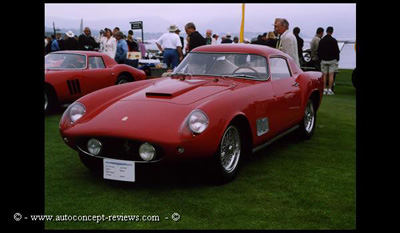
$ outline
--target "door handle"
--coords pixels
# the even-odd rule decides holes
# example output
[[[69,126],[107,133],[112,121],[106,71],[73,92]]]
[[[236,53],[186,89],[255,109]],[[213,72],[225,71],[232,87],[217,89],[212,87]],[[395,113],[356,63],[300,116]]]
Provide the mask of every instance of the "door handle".
[[[295,83],[291,85],[297,87],[299,86],[299,83],[295,82]]]

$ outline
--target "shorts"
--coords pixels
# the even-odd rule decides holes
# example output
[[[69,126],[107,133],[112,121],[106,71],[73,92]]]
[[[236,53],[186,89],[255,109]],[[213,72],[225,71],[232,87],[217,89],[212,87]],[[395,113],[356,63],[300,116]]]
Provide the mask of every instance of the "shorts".
[[[338,62],[335,58],[335,60],[327,61],[322,60],[321,63],[321,72],[325,74],[328,73],[335,73],[338,69]]]

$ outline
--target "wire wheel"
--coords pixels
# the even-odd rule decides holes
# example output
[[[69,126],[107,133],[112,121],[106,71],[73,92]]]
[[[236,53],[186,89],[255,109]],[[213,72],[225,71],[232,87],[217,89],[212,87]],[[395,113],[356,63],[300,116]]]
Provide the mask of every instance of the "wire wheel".
[[[45,95],[44,98],[44,110],[47,110],[48,106],[48,98],[46,92],[43,94]]]
[[[226,173],[230,173],[235,170],[238,164],[240,156],[241,150],[240,134],[237,128],[233,126],[230,126],[225,132],[222,139],[220,149],[220,160],[222,167]]]
[[[311,133],[313,129],[315,122],[315,118],[313,102],[310,100],[308,103],[306,109],[305,107],[304,123],[304,127],[307,133]]]

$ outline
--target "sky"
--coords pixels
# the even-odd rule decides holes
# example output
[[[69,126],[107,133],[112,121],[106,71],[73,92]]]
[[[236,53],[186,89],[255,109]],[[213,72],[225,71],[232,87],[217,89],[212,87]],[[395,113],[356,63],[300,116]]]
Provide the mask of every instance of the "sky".
[[[228,32],[235,34],[239,33],[242,13],[241,4],[45,4],[45,27],[51,27],[54,21],[57,28],[79,28],[81,18],[83,18],[84,25],[96,29],[120,27],[124,31],[130,30],[130,21],[143,21],[144,32],[167,32],[168,25],[175,24],[182,29],[186,23],[193,22],[196,26],[198,31],[204,34],[207,29],[212,29],[214,33],[222,34]],[[312,37],[318,27],[324,27],[333,26],[338,37],[349,38],[355,38],[356,24],[356,4],[255,4],[247,3],[245,7],[245,32],[264,32],[273,31],[274,18],[286,18],[289,22],[289,29],[300,26],[301,34]]]

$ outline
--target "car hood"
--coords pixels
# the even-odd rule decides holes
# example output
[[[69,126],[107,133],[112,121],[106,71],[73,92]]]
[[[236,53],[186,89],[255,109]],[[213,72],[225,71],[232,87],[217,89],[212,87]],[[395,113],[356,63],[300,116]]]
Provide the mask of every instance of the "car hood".
[[[172,104],[189,105],[195,102],[214,95],[230,90],[233,82],[225,80],[209,78],[166,78],[155,81],[146,87],[120,99],[120,101],[157,101],[172,103]]]

